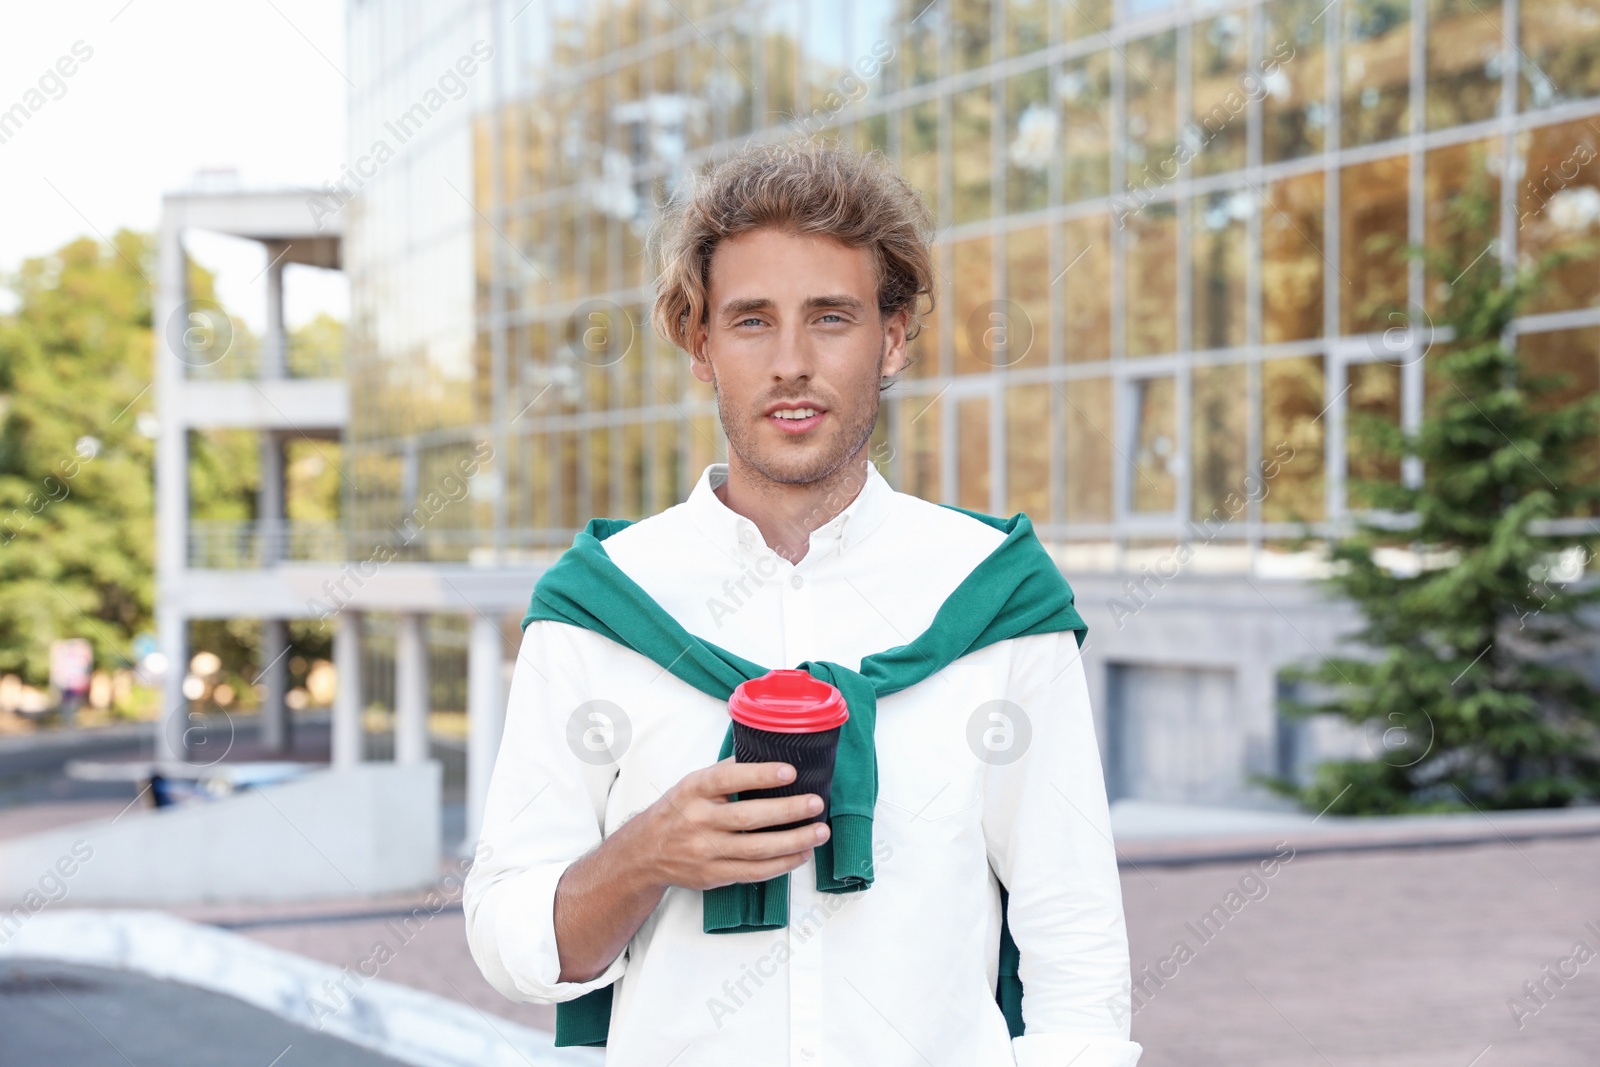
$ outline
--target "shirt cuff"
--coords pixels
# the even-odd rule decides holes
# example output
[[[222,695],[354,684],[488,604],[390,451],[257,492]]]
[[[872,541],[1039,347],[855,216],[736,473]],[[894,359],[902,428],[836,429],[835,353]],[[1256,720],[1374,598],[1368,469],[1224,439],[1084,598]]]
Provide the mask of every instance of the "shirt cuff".
[[[626,947],[598,977],[586,982],[559,982],[560,966],[553,912],[557,883],[570,865],[570,861],[535,867],[525,870],[497,888],[495,934],[502,961],[518,991],[535,1003],[550,1004],[570,1001],[586,993],[613,983],[626,969]]]
[[[1142,1054],[1142,1047],[1138,1043],[1117,1038],[1066,1033],[1025,1034],[1012,1040],[1014,1060],[1017,1067],[1096,1067],[1135,1067]]]

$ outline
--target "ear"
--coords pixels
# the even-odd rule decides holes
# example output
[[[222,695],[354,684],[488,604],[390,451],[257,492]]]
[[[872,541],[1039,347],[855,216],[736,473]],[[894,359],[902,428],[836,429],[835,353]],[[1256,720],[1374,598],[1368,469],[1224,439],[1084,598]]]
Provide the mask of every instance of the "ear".
[[[708,331],[703,323],[693,327],[690,333],[690,371],[697,379],[708,384],[713,383],[714,373],[707,353],[709,341]]]
[[[884,377],[891,377],[900,372],[906,365],[908,354],[907,334],[909,322],[908,312],[904,309],[882,318],[885,337],[885,346],[882,373]]]

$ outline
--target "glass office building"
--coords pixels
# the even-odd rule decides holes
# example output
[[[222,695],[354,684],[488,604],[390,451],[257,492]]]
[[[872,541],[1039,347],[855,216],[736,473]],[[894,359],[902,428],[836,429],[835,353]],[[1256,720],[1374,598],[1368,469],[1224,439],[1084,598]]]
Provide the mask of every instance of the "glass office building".
[[[641,517],[681,500],[705,464],[726,455],[711,393],[647,327],[653,275],[642,244],[655,209],[686,174],[752,138],[823,136],[886,152],[927,196],[937,218],[940,291],[913,368],[886,396],[873,458],[899,489],[1005,516],[1024,509],[1074,568],[1126,566],[1129,552],[1205,533],[1219,567],[1247,567],[1299,522],[1334,519],[1353,505],[1346,477],[1381,474],[1344,431],[1355,410],[1410,423],[1422,412],[1427,320],[1437,285],[1397,249],[1424,239],[1476,167],[1501,199],[1500,250],[1532,255],[1594,236],[1600,192],[1600,13],[1577,0],[1270,0],[1266,3],[860,0],[394,3],[351,4],[352,162],[346,189],[358,192],[346,257],[355,297],[351,509],[357,528],[384,529],[409,513],[452,464],[486,442],[496,459],[465,505],[444,511],[414,542],[422,558],[516,558],[563,546],[591,515]],[[1600,266],[1561,273],[1532,309],[1520,343],[1593,385],[1600,367]],[[1265,462],[1272,476],[1265,491],[1247,492]],[[357,165],[382,143],[394,158]]]
[[[1334,639],[1315,600],[1270,603],[1253,580],[1312,573],[1292,537],[1361,507],[1352,479],[1417,476],[1362,452],[1348,428],[1357,413],[1414,426],[1423,414],[1440,283],[1401,250],[1435,240],[1452,201],[1480,175],[1500,208],[1492,232],[1499,257],[1532,257],[1600,238],[1600,11],[1585,0],[1010,0],[518,0],[438,3],[350,0],[351,169],[336,196],[353,196],[345,256],[353,303],[347,515],[357,532],[394,530],[470,455],[493,455],[463,498],[424,512],[404,550],[413,559],[519,566],[553,556],[591,516],[643,517],[683,500],[706,464],[726,456],[712,393],[647,326],[653,279],[643,243],[655,211],[688,174],[753,138],[827,137],[885,152],[926,195],[937,220],[938,294],[913,366],[886,395],[872,458],[899,490],[1000,515],[1026,510],[1058,556],[1101,643],[1086,655],[1116,795],[1157,795],[1173,779],[1183,800],[1236,796],[1242,773],[1294,763],[1274,710],[1276,667]],[[1539,364],[1575,375],[1575,389],[1600,389],[1600,262],[1589,258],[1558,271],[1519,323],[1517,341]],[[1206,584],[1199,612],[1171,597],[1132,640],[1105,613],[1126,582],[1185,542],[1199,547],[1188,569]]]

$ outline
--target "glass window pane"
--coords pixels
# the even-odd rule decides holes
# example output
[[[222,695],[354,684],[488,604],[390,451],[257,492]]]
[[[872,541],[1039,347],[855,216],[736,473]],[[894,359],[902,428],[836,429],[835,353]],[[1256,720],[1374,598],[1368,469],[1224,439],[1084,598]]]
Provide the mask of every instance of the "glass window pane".
[[[790,121],[799,113],[798,87],[800,76],[800,9],[796,0],[776,0],[761,16],[763,24],[763,60],[762,65],[767,123],[774,124]]]
[[[905,109],[901,114],[901,171],[908,181],[922,193],[937,224],[943,221],[939,196],[939,124],[937,102],[930,101]]]
[[[957,446],[958,504],[962,507],[986,513],[990,510],[989,398],[984,396],[962,398],[957,404]]]
[[[1240,346],[1246,342],[1246,276],[1247,222],[1255,205],[1255,195],[1245,190],[1212,194],[1194,203],[1192,242],[1193,268],[1193,338],[1190,347],[1199,350]]]
[[[1068,221],[1064,226],[1064,264],[1054,286],[1062,291],[1066,359],[1070,362],[1091,362],[1109,359],[1111,348],[1111,252],[1110,221],[1105,215]]]
[[[1429,130],[1494,118],[1499,106],[1504,40],[1502,35],[1503,7],[1499,0],[1429,0],[1426,88],[1427,97],[1426,116]]]
[[[1247,400],[1247,368],[1241,364],[1218,366],[1196,366],[1193,371],[1192,385],[1193,519],[1223,522],[1242,515],[1245,510],[1240,502],[1247,492],[1246,478],[1248,465]],[[1212,533],[1216,527],[1208,522],[1207,531]]]
[[[1382,330],[1392,323],[1391,312],[1404,312],[1407,298],[1406,265],[1404,248],[1407,232],[1409,172],[1405,157],[1393,157],[1344,169],[1341,179],[1341,273],[1348,284],[1341,286],[1341,323],[1345,335]]]
[[[802,41],[802,82],[806,95],[801,102],[801,114],[810,115],[819,112],[824,116],[836,114],[841,104],[840,79],[845,72],[850,59],[846,52],[847,42],[847,8],[843,0],[805,0]]]
[[[711,103],[713,79],[718,58],[711,42],[700,35],[681,47],[685,66],[680,68],[686,76],[687,94],[695,103],[690,106],[689,119],[684,125],[686,146],[692,151],[710,146],[715,133]],[[594,122],[604,113],[604,101],[597,101],[591,110]],[[802,88],[796,99],[797,108],[804,108],[807,97]],[[800,74],[803,83],[807,73],[802,56]]]
[[[1129,478],[1130,510],[1142,513],[1171,512],[1176,504],[1176,474],[1181,461],[1177,453],[1175,380],[1170,377],[1129,380],[1133,423],[1131,469]]]
[[[1346,439],[1347,473],[1346,504],[1351,510],[1375,507],[1375,502],[1363,482],[1398,482],[1400,475],[1400,457],[1387,455],[1371,435],[1379,430],[1364,428],[1380,422],[1398,431],[1401,418],[1401,371],[1398,365],[1380,362],[1349,365],[1346,370],[1348,388],[1344,400],[1348,413]]]
[[[1009,386],[1006,390],[1006,482],[1007,502],[1004,510],[1008,516],[1019,511],[1026,512],[1036,525],[1050,522],[1049,443],[1056,438],[1050,423],[1051,391],[1039,385]]]
[[[1343,144],[1351,146],[1393,139],[1408,131],[1410,108],[1410,7],[1409,0],[1347,0],[1336,9],[1343,12],[1343,65],[1342,92]]]
[[[954,261],[953,294],[955,364],[954,371],[957,375],[989,372],[994,364],[994,358],[985,346],[985,334],[992,324],[987,316],[994,301],[992,239],[986,236],[955,242],[952,248]]]
[[[654,444],[656,460],[651,508],[652,513],[680,502],[687,495],[680,488],[684,483],[686,473],[683,450],[680,445],[682,425],[677,420],[655,423]]]
[[[1041,49],[1049,43],[1050,0],[1006,0],[1005,20],[1007,29],[1008,55],[1022,55]]]
[[[897,0],[857,0],[844,6],[850,41],[848,53],[850,70],[856,81],[843,81],[842,86],[852,99],[867,98],[878,99],[896,90],[904,76],[902,70],[906,56],[896,51],[895,44],[901,26]],[[917,13],[914,9],[905,18],[913,17]]]
[[[886,114],[877,114],[865,118],[855,124],[855,146],[858,151],[865,152],[876,150],[888,154],[890,147],[888,128],[890,117]]]
[[[946,35],[950,25],[948,5],[927,0],[906,0],[901,6],[901,15],[898,21],[903,28],[904,39],[893,62],[905,64],[901,76],[903,84],[915,86],[937,80],[939,72],[940,43]]]
[[[601,211],[590,209],[582,211],[579,224],[583,227],[579,238],[588,265],[585,293],[608,291],[611,287],[609,277],[610,258],[607,254],[607,235],[610,221]]]
[[[1324,247],[1324,178],[1321,171],[1269,183],[1264,190],[1262,237],[1262,317],[1263,339],[1267,344],[1322,337],[1324,326],[1324,274],[1326,266]]]
[[[1099,53],[1061,65],[1055,77],[1054,92],[1061,110],[1062,142],[1064,152],[1063,195],[1067,202],[1106,195],[1110,188],[1111,136],[1110,120],[1111,108],[1109,52]]]
[[[585,517],[608,516],[613,513],[612,488],[612,447],[611,432],[609,428],[589,430],[589,478],[590,498],[588,503],[589,515]]]
[[[622,470],[623,476],[621,517],[637,518],[645,516],[644,484],[643,479],[646,446],[643,423],[628,423],[623,429],[623,457]]]
[[[1524,60],[1521,80],[1521,108],[1536,109],[1600,94],[1600,19],[1596,19],[1594,6],[1581,0],[1521,0],[1519,7],[1520,34],[1518,43]]]
[[[991,0],[945,0],[951,5],[953,30],[950,42],[956,70],[971,70],[987,65],[991,59],[991,28],[993,5]]]
[[[1573,258],[1549,274],[1528,303],[1528,312],[1547,312],[1589,307],[1600,302],[1600,259],[1593,250],[1600,231],[1600,133],[1595,122],[1576,122],[1535,130],[1521,135],[1520,144],[1525,146],[1526,160],[1519,192],[1519,240],[1522,252],[1534,260],[1564,252]]]
[[[554,458],[557,469],[557,488],[559,496],[559,524],[566,529],[581,529],[590,516],[580,516],[582,502],[579,498],[579,436],[577,431],[565,431],[557,435],[558,452]]]
[[[1112,464],[1115,453],[1112,442],[1112,398],[1111,381],[1108,377],[1066,381],[1059,388],[1065,400],[1065,515],[1068,523],[1104,523],[1112,520]]]
[[[1425,159],[1425,244],[1431,249],[1459,262],[1459,266],[1444,268],[1425,267],[1424,302],[1429,314],[1436,314],[1442,309],[1448,286],[1469,264],[1494,270],[1492,257],[1479,258],[1499,232],[1499,139],[1445,147],[1428,153]],[[1487,215],[1482,218],[1470,218],[1463,192],[1475,191],[1489,198]]]
[[[1127,219],[1127,280],[1126,321],[1127,355],[1134,356],[1169,353],[1177,350],[1177,226],[1174,206],[1168,202],[1147,206]]]
[[[1050,315],[1049,289],[1051,280],[1049,250],[1049,228],[1042,226],[1012,232],[1006,235],[1006,278],[1007,298],[1020,314],[1019,320],[1007,323],[1006,348],[1001,354],[1001,365],[1011,368],[1042,366],[1049,363]]]
[[[926,396],[910,396],[901,401],[900,416],[901,447],[904,457],[902,491],[931,501],[942,501],[942,473],[940,443],[944,413],[949,407],[949,400]]]
[[[1112,0],[1051,0],[1062,35],[1061,40],[1070,41],[1099,34],[1112,28]]]
[[[957,224],[988,218],[992,213],[991,133],[993,113],[990,86],[982,85],[952,95],[950,99],[952,131],[953,221]]]
[[[1262,476],[1268,488],[1262,507],[1263,518],[1270,522],[1320,521],[1324,516],[1324,407],[1325,384],[1322,356],[1265,361],[1262,365]]]
[[[1126,49],[1126,184],[1129,189],[1154,189],[1167,184],[1175,177],[1176,101],[1176,31],[1168,31],[1130,42]]]
[[[1244,167],[1246,160],[1247,111],[1253,82],[1248,85],[1242,77],[1248,72],[1248,38],[1246,13],[1232,12],[1197,23],[1192,32],[1193,64],[1193,115],[1195,139],[1188,147],[1195,153],[1192,170],[1198,175],[1215,174]]]
[[[526,437],[528,481],[526,488],[529,500],[527,511],[529,517],[528,525],[537,530],[548,530],[556,524],[551,509],[551,467],[549,460],[553,452],[551,436],[546,434],[532,434]]]
[[[1323,150],[1327,115],[1324,94],[1325,51],[1324,22],[1316,20],[1324,0],[1272,0],[1264,5],[1266,28],[1263,57],[1281,60],[1278,70],[1267,79],[1267,92],[1263,99],[1263,153],[1267,163],[1294,158]]]
[[[1016,212],[1038,210],[1048,204],[1049,173],[1058,151],[1060,118],[1049,102],[1048,69],[1041,68],[1009,79],[1006,84],[1007,108],[1006,154],[1007,160],[1006,198],[1009,211]]]
[[[1177,0],[1123,0],[1123,10],[1125,17],[1132,19],[1141,18],[1170,10],[1177,5]]]

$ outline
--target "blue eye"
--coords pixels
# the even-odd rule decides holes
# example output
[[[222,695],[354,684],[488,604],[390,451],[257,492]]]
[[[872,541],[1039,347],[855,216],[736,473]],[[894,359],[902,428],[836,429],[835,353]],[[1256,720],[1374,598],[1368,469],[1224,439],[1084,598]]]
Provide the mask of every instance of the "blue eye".
[[[837,313],[827,313],[821,318],[827,319],[831,318],[841,322],[844,321]]]
[[[742,326],[754,323],[758,325],[762,324],[762,320],[754,318],[749,318],[740,321],[737,325]]]

